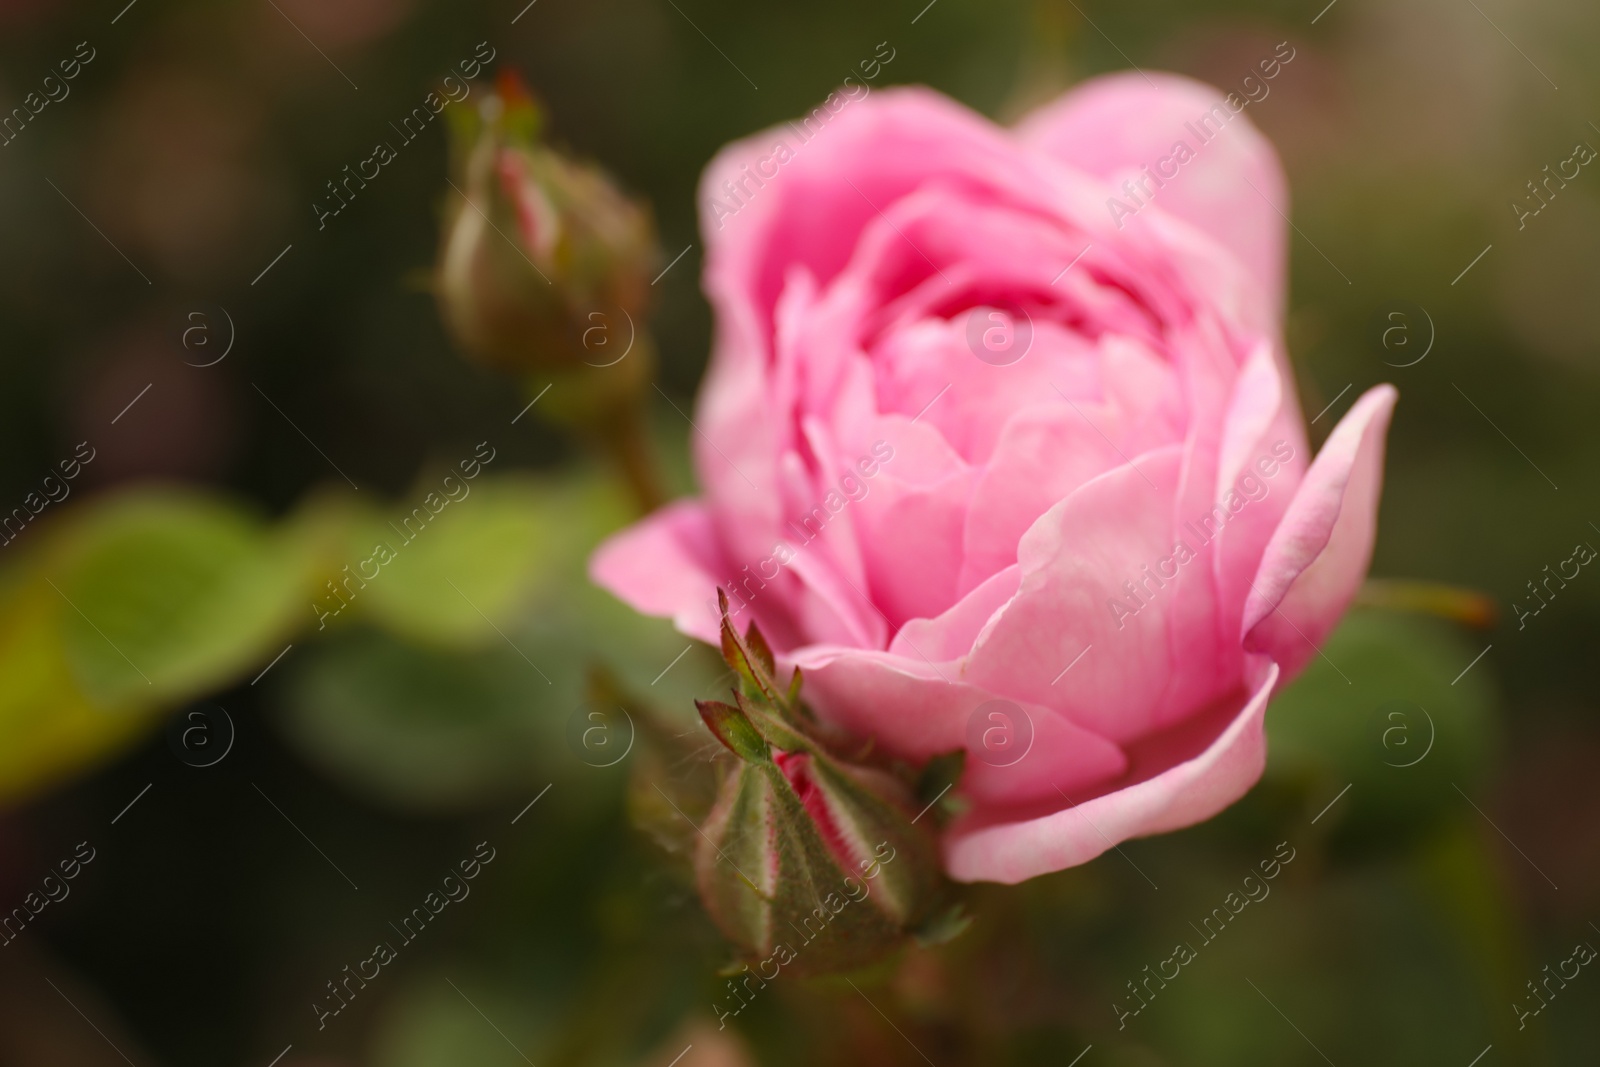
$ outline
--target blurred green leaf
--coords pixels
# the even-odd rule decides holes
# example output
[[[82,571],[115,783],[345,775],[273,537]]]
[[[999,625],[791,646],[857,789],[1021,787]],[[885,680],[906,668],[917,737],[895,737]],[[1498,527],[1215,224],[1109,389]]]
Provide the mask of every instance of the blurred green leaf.
[[[271,658],[294,627],[308,621],[304,550],[296,540],[276,535],[236,506],[197,493],[165,491],[120,495],[81,514],[59,555],[55,583],[72,608],[62,619],[66,653],[74,675],[90,698],[103,703],[180,701],[225,684]]]
[[[292,741],[323,767],[384,800],[406,807],[452,807],[487,802],[518,786],[541,785],[560,770],[597,790],[620,790],[627,768],[574,748],[568,730],[593,697],[587,683],[590,667],[607,662],[629,691],[645,693],[699,736],[691,695],[722,671],[687,653],[693,644],[662,621],[643,618],[588,582],[587,557],[601,537],[627,520],[628,505],[616,484],[580,471],[560,481],[479,478],[464,501],[448,505],[408,543],[389,531],[396,555],[365,587],[352,587],[350,616],[383,628],[384,634],[360,631],[302,660],[290,670],[285,725]],[[631,752],[636,722],[606,720],[619,750]],[[324,508],[319,530],[336,525],[335,508]],[[379,533],[352,534],[345,543],[365,544]],[[357,518],[358,529],[383,530],[370,518]]]
[[[1452,624],[1421,616],[1368,609],[1352,611],[1297,680],[1273,702],[1266,719],[1269,738],[1268,779],[1280,782],[1300,782],[1331,798],[1348,784],[1351,790],[1328,815],[1331,825],[1375,839],[1410,838],[1433,827],[1439,817],[1458,810],[1462,801],[1454,786],[1466,788],[1484,772],[1493,742],[1491,666],[1482,662],[1463,676],[1461,671],[1481,649]]]
[[[307,657],[291,675],[284,726],[306,756],[341,777],[401,807],[452,807],[492,800],[529,781],[560,742],[560,708],[552,706],[552,688],[511,650],[493,649],[472,653],[414,647],[377,632],[360,632],[342,637]]]
[[[1477,980],[1482,1001],[1494,1008],[1487,1020],[1496,1042],[1515,1041],[1514,1014],[1501,1008],[1525,996],[1521,983],[1534,970],[1524,946],[1515,905],[1498,870],[1477,813],[1463,810],[1460,818],[1407,857],[1427,900],[1437,904],[1432,910],[1434,921],[1449,934],[1450,944],[1462,955],[1469,976]]]
[[[21,798],[117,751],[152,722],[152,703],[111,707],[92,702],[80,688],[65,654],[61,627],[77,616],[39,571],[20,581],[11,576],[0,593],[0,675],[6,682],[0,689],[0,803]]]
[[[463,1063],[481,1067],[524,1067],[529,1063],[546,1063],[545,1048],[552,1022],[552,1009],[546,998],[532,997],[507,986],[436,973],[410,987],[394,1000],[381,1022],[372,1063],[377,1067],[460,1067]]]
[[[551,486],[527,478],[482,478],[457,483],[469,488],[461,500],[449,500],[442,491],[419,491],[415,509],[389,508],[395,519],[372,519],[359,525],[350,542],[352,553],[346,567],[332,575],[332,581],[360,612],[412,641],[464,645],[495,641],[537,585],[550,574],[552,559],[571,556],[571,533],[563,520],[564,500]],[[337,610],[341,603],[324,587],[320,602]],[[433,512],[424,502],[431,499],[440,510]],[[380,547],[393,554],[388,563],[379,563],[386,555]]]
[[[1467,1063],[1494,1036],[1489,1012],[1500,1005],[1478,998],[1462,946],[1450,939],[1454,930],[1437,921],[1436,906],[1400,870],[1373,866],[1298,886],[1287,878],[1275,885],[1267,899],[1249,905],[1208,941],[1192,928],[1224,903],[1222,893],[1238,886],[1221,883],[1178,903],[1178,913],[1168,918],[1171,942],[1188,944],[1197,955],[1127,1026],[1133,1037],[1147,1039],[1174,1061],[1201,1067],[1232,1067],[1242,1064],[1302,1065],[1368,1063]],[[1171,945],[1130,953],[1113,979],[1143,981],[1174,949]],[[1123,986],[1120,1002],[1139,1004]]]

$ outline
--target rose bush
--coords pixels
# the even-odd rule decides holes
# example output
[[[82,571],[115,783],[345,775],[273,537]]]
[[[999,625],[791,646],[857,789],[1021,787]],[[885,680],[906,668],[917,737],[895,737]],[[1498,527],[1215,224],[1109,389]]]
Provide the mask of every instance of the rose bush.
[[[929,90],[889,90],[843,106],[801,145],[785,127],[726,147],[703,178],[706,256],[705,287],[716,314],[716,347],[691,431],[704,498],[672,504],[603,544],[591,563],[595,581],[644,612],[671,616],[685,633],[716,641],[715,587],[722,584],[764,631],[782,663],[804,670],[807,698],[821,716],[908,760],[971,747],[960,789],[968,808],[944,833],[944,865],[954,879],[1013,882],[1087,861],[1120,841],[1205,820],[1249,790],[1264,766],[1263,714],[1273,690],[1315,653],[1362,581],[1370,557],[1393,388],[1381,385],[1357,400],[1311,463],[1280,329],[1285,293],[1286,185],[1272,149],[1228,97],[1183,78],[1130,74],[1090,81],[1006,131]],[[985,708],[1014,706],[1032,728],[1027,755],[1007,765],[981,750]],[[1145,168],[1175,157],[1179,140],[1189,149],[1180,172],[1159,184]],[[989,328],[1014,331],[1004,360],[986,347]]]

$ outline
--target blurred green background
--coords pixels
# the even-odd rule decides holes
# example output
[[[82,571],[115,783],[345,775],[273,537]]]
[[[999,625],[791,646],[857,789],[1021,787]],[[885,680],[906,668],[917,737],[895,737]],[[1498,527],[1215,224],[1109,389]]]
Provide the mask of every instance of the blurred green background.
[[[1581,0],[1115,4],[1094,0],[779,5],[693,0],[430,2],[423,0],[0,0],[0,105],[14,107],[74,53],[94,58],[0,153],[0,510],[21,505],[86,440],[95,456],[0,556],[0,910],[20,906],[85,841],[95,858],[0,951],[0,1064],[334,1065],[711,1064],[1592,1064],[1600,975],[1539,987],[1547,1008],[1529,991],[1585,941],[1600,945],[1600,750],[1592,654],[1600,581],[1583,573],[1520,627],[1512,606],[1581,542],[1599,544],[1600,176],[1585,170],[1521,228],[1510,203],[1582,141],[1598,147],[1600,9]],[[1272,760],[1264,783],[1220,819],[1013,889],[974,889],[972,931],[856,983],[780,981],[725,1031],[715,1025],[724,955],[687,886],[626,823],[629,762],[597,768],[580,759],[587,665],[601,661],[667,714],[724,682],[717,659],[587,587],[581,563],[595,540],[631,517],[625,488],[537,415],[518,385],[457,358],[426,288],[446,197],[444,129],[429,129],[320,232],[310,203],[481,41],[522,72],[552,113],[555,138],[653,205],[666,259],[688,250],[658,284],[656,431],[678,492],[692,489],[682,456],[688,411],[709,343],[692,191],[701,167],[722,143],[813,107],[884,40],[896,53],[881,82],[928,84],[1005,121],[1087,76],[1137,63],[1232,87],[1283,39],[1298,53],[1249,114],[1281,151],[1295,203],[1289,345],[1318,442],[1356,394],[1379,380],[1399,385],[1374,575],[1477,589],[1501,608],[1492,626],[1395,608],[1393,593],[1357,610],[1269,718]],[[322,633],[305,605],[484,440],[496,459],[395,569]],[[471,887],[333,1018],[327,990],[482,841],[496,852]],[[1295,852],[1271,890],[1119,1029],[1139,982],[1282,841]]]

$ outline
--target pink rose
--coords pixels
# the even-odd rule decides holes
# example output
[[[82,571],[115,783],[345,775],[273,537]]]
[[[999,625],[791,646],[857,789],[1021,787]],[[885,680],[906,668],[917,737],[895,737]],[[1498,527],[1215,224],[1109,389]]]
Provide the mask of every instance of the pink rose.
[[[1124,839],[1193,825],[1244,795],[1264,768],[1263,713],[1273,689],[1317,652],[1362,581],[1370,556],[1393,388],[1377,386],[1355,402],[1312,463],[1280,330],[1285,290],[1285,181],[1270,145],[1217,91],[1178,77],[1122,74],[1090,81],[1007,131],[926,89],[882,90],[728,146],[702,180],[707,292],[718,316],[715,352],[691,432],[705,497],[673,504],[606,542],[591,561],[594,580],[643,612],[671,616],[686,634],[715,640],[714,588],[726,586],[743,623],[756,618],[783,662],[801,667],[817,713],[909,760],[969,748],[961,789],[971,808],[945,832],[944,864],[954,879],[1014,882],[1084,862]]]

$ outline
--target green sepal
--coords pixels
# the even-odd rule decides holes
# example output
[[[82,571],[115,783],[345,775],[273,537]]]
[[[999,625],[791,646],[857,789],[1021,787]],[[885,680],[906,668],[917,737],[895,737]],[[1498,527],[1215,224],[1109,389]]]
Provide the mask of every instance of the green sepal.
[[[953,787],[959,783],[963,775],[967,753],[963,748],[951,752],[935,756],[924,765],[917,778],[915,790],[919,806],[935,808],[931,815],[942,822],[959,812],[963,803],[954,793]]]
[[[944,909],[935,913],[914,932],[915,939],[920,947],[929,948],[948,943],[963,933],[972,925],[973,917],[962,902],[957,902]]]
[[[762,762],[770,760],[770,751],[766,741],[741,708],[718,701],[696,700],[696,706],[702,719],[713,735],[728,749],[745,762]]]
[[[726,593],[719,586],[718,599],[721,618],[720,629],[720,644],[724,659],[754,691],[778,707],[783,706],[783,697],[775,680],[772,653],[757,628],[752,623],[749,632],[753,637],[753,642],[740,637],[733,625]]]

